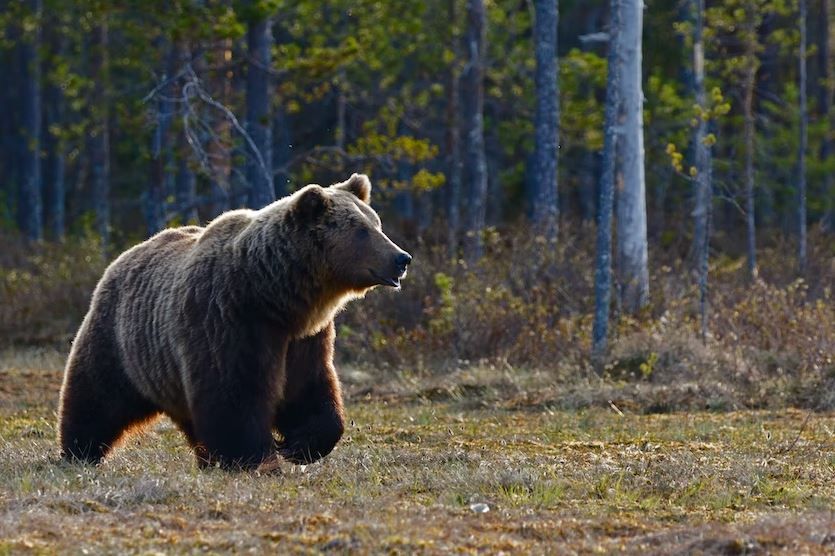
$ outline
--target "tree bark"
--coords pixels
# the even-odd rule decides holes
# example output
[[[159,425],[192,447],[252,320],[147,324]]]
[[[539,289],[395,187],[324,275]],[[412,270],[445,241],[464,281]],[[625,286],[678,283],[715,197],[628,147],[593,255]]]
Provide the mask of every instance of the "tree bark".
[[[0,111],[0,173],[3,177],[0,181],[0,219],[6,221],[11,219],[12,198],[16,196],[20,170],[17,154],[20,149],[20,141],[17,136],[19,127],[17,120],[20,114],[19,87],[1,87],[0,92],[0,103],[6,108]],[[5,50],[0,49],[0,75],[8,76],[9,82],[20,83],[19,66],[19,59],[17,49],[10,48]],[[0,29],[10,43],[18,42],[20,30],[14,21],[6,21],[5,28]],[[7,11],[9,2],[7,0],[0,0],[0,9]]]
[[[620,106],[620,66],[618,62],[619,38],[621,23],[621,0],[610,0],[609,41],[606,98],[604,121],[604,142],[599,192],[595,270],[595,307],[592,338],[592,356],[599,361],[607,352],[609,315],[611,300],[612,272],[612,218],[614,199],[615,165],[617,142],[618,113]]]
[[[269,70],[271,62],[270,50],[273,42],[271,35],[271,20],[265,15],[259,15],[249,22],[247,33],[248,63],[246,81],[246,130],[251,137],[258,153],[247,147],[247,181],[250,188],[248,203],[251,208],[262,208],[276,199],[273,183],[272,162],[271,117],[270,110],[271,100],[270,75]]]
[[[623,121],[621,146],[623,187],[619,192],[617,207],[617,236],[620,303],[625,312],[635,314],[649,302],[649,291],[647,231],[643,129],[642,52],[643,0],[622,0],[621,28],[619,35],[621,73],[620,78]]]
[[[92,31],[90,47],[91,75],[94,82],[91,103],[91,125],[88,143],[92,184],[92,200],[95,216],[95,229],[102,244],[102,249],[106,252],[109,246],[110,234],[110,182],[108,93],[107,88],[109,82],[108,59],[108,32],[107,13],[100,14],[101,21]]]
[[[166,187],[169,171],[167,162],[170,150],[170,131],[174,109],[172,102],[175,92],[174,74],[177,70],[179,57],[175,43],[171,44],[166,55],[165,70],[162,75],[162,81],[172,80],[163,86],[157,101],[156,126],[152,136],[150,178],[143,200],[147,234],[152,235],[163,229],[166,224],[166,210],[165,205]]]
[[[757,42],[757,32],[754,26],[754,18],[753,7],[749,5],[746,9],[746,43],[743,108],[744,118],[744,137],[745,159],[744,174],[746,209],[746,233],[747,271],[750,279],[754,279],[757,274],[755,201],[754,167],[755,129],[755,121],[753,109],[753,98],[756,81],[757,61],[755,49]]]
[[[196,177],[189,164],[189,146],[186,140],[181,140],[177,158],[178,161],[175,181],[177,209],[183,224],[199,224],[199,219],[197,209],[195,202],[196,194]]]
[[[65,234],[66,156],[65,152],[66,148],[61,129],[65,122],[65,100],[60,83],[55,82],[56,77],[54,75],[48,82],[45,93],[46,117],[45,133],[46,137],[47,164],[44,211],[46,225],[49,231],[50,238],[56,241],[63,241]],[[53,66],[66,54],[66,38],[60,35],[61,30],[56,24],[50,42],[50,54]]]
[[[832,129],[831,120],[832,86],[830,34],[830,0],[820,0],[821,9],[818,19],[818,61],[819,67],[818,100],[819,112],[826,126],[822,141],[820,152],[821,163],[826,164],[832,154]],[[821,221],[823,230],[831,232],[835,230],[835,218],[833,200],[835,193],[833,186],[834,181],[831,172],[825,172],[823,188],[824,202],[824,213]]]
[[[467,0],[467,27],[465,35],[466,64],[462,78],[463,107],[462,112],[465,141],[467,205],[467,228],[465,240],[465,254],[470,263],[478,260],[483,254],[482,234],[486,215],[487,176],[484,140],[483,110],[484,100],[483,77],[484,73],[486,13],[483,0]]]
[[[797,220],[799,237],[798,242],[798,265],[800,274],[804,276],[807,266],[807,228],[806,221],[807,215],[806,192],[806,154],[808,139],[808,123],[807,96],[807,68],[806,61],[807,39],[807,0],[799,0],[799,17],[800,39],[799,66],[799,113],[800,119],[799,132],[798,171],[798,183],[797,187],[798,199]]]
[[[190,164],[191,149],[183,129],[178,136],[178,146],[176,154],[177,168],[175,179],[175,195],[178,212],[183,224],[199,224],[199,219],[195,202],[196,194],[196,176]],[[189,63],[192,57],[191,48],[187,43],[182,43],[176,48],[178,56],[178,65],[182,66]]]
[[[536,198],[534,206],[534,222],[538,229],[549,241],[556,241],[558,233],[559,208],[558,203],[559,106],[557,47],[558,17],[558,0],[535,0],[534,42],[536,63],[535,82],[536,89],[534,178],[535,182]]]
[[[446,117],[447,133],[446,137],[447,173],[448,178],[446,199],[447,211],[447,238],[448,256],[453,259],[457,257],[458,251],[458,235],[460,227],[460,206],[462,171],[463,167],[460,142],[460,117],[459,110],[460,88],[460,79],[459,70],[460,54],[459,37],[457,31],[457,25],[456,0],[448,0],[447,5],[450,30],[449,40],[453,54],[453,59],[450,65],[447,80],[447,96]]]
[[[696,165],[694,223],[694,252],[697,269],[699,293],[700,332],[702,341],[706,340],[708,328],[708,286],[710,223],[712,196],[712,160],[710,148],[706,143],[708,122],[705,114],[700,114],[694,137],[694,142]],[[706,110],[707,106],[704,80],[705,78],[703,32],[704,0],[692,0],[694,10],[693,47],[694,82],[696,102],[701,111]]]
[[[43,239],[43,214],[41,160],[40,161],[42,115],[41,110],[41,64],[38,51],[40,47],[42,6],[41,0],[27,0],[28,15],[35,19],[36,23],[32,29],[23,31],[20,46],[22,80],[21,113],[22,150],[21,171],[18,199],[18,223],[21,231],[27,239],[36,241]]]

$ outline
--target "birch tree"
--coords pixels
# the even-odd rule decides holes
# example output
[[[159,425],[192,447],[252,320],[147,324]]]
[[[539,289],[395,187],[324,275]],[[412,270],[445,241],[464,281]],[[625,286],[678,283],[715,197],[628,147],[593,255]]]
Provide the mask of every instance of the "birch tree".
[[[699,295],[700,333],[702,340],[706,340],[708,323],[708,276],[710,227],[712,196],[712,160],[708,136],[708,108],[705,87],[705,68],[703,35],[704,19],[704,0],[692,0],[694,22],[693,29],[693,74],[694,92],[698,109],[697,122],[694,137],[695,161],[695,207],[693,212],[694,224],[694,252],[697,270]]]
[[[484,89],[483,79],[484,73],[486,13],[483,0],[467,0],[467,22],[464,43],[466,62],[462,77],[462,116],[465,141],[467,224],[465,243],[465,253],[469,261],[475,261],[482,256],[483,248],[482,235],[486,214],[487,174],[484,141],[484,125],[483,121]]]
[[[759,63],[757,55],[758,45],[757,23],[758,16],[755,12],[759,10],[759,6],[750,3],[746,6],[745,21],[743,28],[743,40],[745,44],[743,79],[744,148],[745,154],[744,172],[745,194],[747,272],[752,279],[757,273],[755,201],[754,176],[754,148],[755,122],[753,106],[754,91],[756,82],[756,74]]]
[[[623,183],[618,192],[617,215],[617,242],[620,301],[622,307],[626,312],[634,314],[647,304],[649,299],[649,288],[643,126],[642,53],[643,0],[622,0],[618,45],[620,70],[620,96],[622,119],[622,137],[619,145],[621,154]]]
[[[592,340],[592,356],[598,360],[605,355],[607,348],[609,315],[612,281],[612,221],[617,140],[617,122],[620,103],[620,66],[618,59],[621,12],[621,0],[610,0],[609,42],[606,99],[604,122],[604,139],[603,156],[598,207],[595,273],[595,307]]]
[[[534,38],[536,65],[535,81],[536,91],[534,174],[536,192],[536,200],[533,212],[535,225],[551,241],[556,240],[558,232],[558,162],[559,140],[559,93],[557,52],[558,0],[535,0]]]

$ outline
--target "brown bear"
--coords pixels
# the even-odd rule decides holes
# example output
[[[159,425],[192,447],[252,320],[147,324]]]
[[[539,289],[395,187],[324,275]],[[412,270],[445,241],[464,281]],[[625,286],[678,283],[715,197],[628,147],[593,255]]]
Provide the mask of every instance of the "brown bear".
[[[348,180],[325,188],[312,184],[259,210],[234,210],[221,215],[205,227],[190,226],[166,230],[123,253],[108,267],[95,289],[89,310],[77,334],[68,359],[60,397],[59,428],[61,454],[66,459],[98,463],[125,432],[163,413],[183,431],[201,464],[247,469],[275,460],[275,452],[294,463],[310,463],[328,454],[343,434],[343,408],[339,381],[333,364],[334,316],[345,304],[381,284],[398,288],[412,257],[383,234],[378,214],[369,206],[371,185],[367,176],[355,174]],[[276,442],[272,431],[277,431],[283,440]]]

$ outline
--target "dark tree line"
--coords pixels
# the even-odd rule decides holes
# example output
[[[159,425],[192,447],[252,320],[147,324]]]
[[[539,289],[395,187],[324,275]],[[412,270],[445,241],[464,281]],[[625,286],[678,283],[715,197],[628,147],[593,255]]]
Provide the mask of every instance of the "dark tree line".
[[[102,0],[3,0],[0,24],[0,72],[8,79],[0,122],[0,227],[34,242],[92,233],[105,247],[120,246],[177,223],[204,222],[230,207],[260,207],[310,181],[327,182],[354,171],[371,172],[379,192],[375,200],[401,232],[444,247],[450,257],[475,263],[487,252],[486,230],[524,224],[555,248],[561,227],[597,216],[597,349],[604,349],[609,310],[637,314],[648,304],[650,252],[672,235],[684,241],[696,277],[706,334],[709,257],[713,249],[746,256],[749,275],[757,276],[757,246],[785,234],[797,237],[799,273],[807,269],[807,227],[833,228],[830,11],[828,0],[772,0],[660,1],[647,6],[636,0],[563,1],[449,0],[402,4],[361,1],[298,2],[189,0],[113,3]]]

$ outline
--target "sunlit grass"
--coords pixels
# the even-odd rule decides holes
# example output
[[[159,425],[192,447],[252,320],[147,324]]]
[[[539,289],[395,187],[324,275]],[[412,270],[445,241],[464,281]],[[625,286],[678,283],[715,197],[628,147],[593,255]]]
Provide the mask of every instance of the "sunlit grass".
[[[64,464],[57,459],[54,426],[61,357],[7,352],[0,368],[0,552],[146,552],[303,551],[444,552],[450,549],[537,552],[560,546],[570,551],[643,551],[648,545],[663,552],[678,552],[711,540],[720,546],[749,541],[770,550],[790,546],[810,552],[835,550],[835,416],[795,410],[646,415],[599,406],[563,411],[538,403],[522,404],[515,389],[494,393],[482,404],[476,394],[433,400],[422,387],[380,386],[380,395],[368,394],[368,385],[348,384],[348,431],[334,453],[319,464],[303,467],[286,466],[281,474],[264,476],[197,469],[183,439],[167,419],[126,440],[100,468]]]

